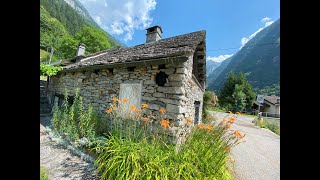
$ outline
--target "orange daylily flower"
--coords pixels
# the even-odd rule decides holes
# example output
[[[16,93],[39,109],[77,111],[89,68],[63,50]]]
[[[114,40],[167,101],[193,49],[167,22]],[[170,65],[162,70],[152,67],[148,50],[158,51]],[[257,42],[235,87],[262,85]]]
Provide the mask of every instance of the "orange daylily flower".
[[[235,130],[234,135],[240,138],[243,138],[245,136],[243,135],[238,131],[236,131]]]
[[[191,124],[193,122],[188,118],[185,119],[185,120],[187,124]]]
[[[108,109],[104,112],[111,113],[112,111],[112,109],[110,108]]]
[[[166,127],[170,125],[170,122],[167,120],[163,119],[161,122],[161,126]]]
[[[230,128],[230,124],[226,124],[225,128],[226,126],[226,128]]]
[[[207,125],[207,129],[210,130],[212,130],[213,129],[211,125]]]
[[[149,119],[147,118],[142,118],[142,121],[146,123],[147,123]]]
[[[167,111],[163,108],[160,108],[160,111],[162,114],[166,112]]]
[[[115,103],[119,101],[116,97],[113,97],[113,102]]]
[[[233,114],[233,112],[231,111],[229,111],[229,114]]]
[[[132,109],[132,111],[136,110],[136,107],[134,105],[130,105],[129,107],[131,111]]]
[[[123,103],[127,103],[128,101],[128,100],[124,98],[123,101]]]
[[[231,123],[231,124],[235,122],[235,118],[231,117],[227,118],[229,119],[229,123]]]
[[[200,124],[197,126],[201,129],[203,129],[207,127],[205,125],[201,123],[202,124]]]
[[[142,104],[142,108],[148,108],[148,104]]]

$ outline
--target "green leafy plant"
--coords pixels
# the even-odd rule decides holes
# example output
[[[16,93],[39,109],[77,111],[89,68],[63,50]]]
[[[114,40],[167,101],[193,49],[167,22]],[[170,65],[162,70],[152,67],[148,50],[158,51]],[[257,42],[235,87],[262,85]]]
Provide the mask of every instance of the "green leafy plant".
[[[58,67],[48,64],[40,64],[40,76],[53,76],[57,74],[61,69],[62,71],[62,67]]]
[[[74,99],[73,97],[73,102],[69,105],[68,91],[66,88],[64,99],[64,103],[60,109],[55,103],[53,116],[52,121],[53,127],[55,131],[62,135],[66,135],[73,142],[78,140],[81,138],[85,138],[92,141],[95,137],[95,125],[98,118],[95,113],[91,104],[88,108],[89,109],[85,110],[82,97],[79,94],[79,89],[76,89]]]

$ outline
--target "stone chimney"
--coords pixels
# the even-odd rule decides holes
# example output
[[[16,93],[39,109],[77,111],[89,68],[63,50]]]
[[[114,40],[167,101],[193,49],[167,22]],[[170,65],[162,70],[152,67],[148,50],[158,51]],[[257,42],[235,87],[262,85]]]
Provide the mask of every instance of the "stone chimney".
[[[81,43],[80,43],[78,47],[77,53],[76,56],[84,56],[85,52],[85,47],[86,49],[85,44]]]
[[[146,29],[147,30],[146,39],[146,43],[148,43],[155,42],[161,39],[162,29],[160,26],[157,25]]]

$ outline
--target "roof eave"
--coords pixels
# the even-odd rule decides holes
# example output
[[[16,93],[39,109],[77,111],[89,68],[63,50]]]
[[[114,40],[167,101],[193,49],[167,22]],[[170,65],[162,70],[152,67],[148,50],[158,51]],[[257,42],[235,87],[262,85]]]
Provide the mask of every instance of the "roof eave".
[[[84,70],[89,70],[102,69],[109,68],[128,67],[145,65],[146,66],[153,65],[168,64],[177,65],[177,63],[182,63],[188,60],[188,55],[184,55],[182,56],[168,57],[151,59],[147,60],[135,61],[124,62],[120,62],[105,64],[100,64],[88,66],[78,67],[76,68],[64,69],[58,72],[64,73],[62,72],[72,72]]]

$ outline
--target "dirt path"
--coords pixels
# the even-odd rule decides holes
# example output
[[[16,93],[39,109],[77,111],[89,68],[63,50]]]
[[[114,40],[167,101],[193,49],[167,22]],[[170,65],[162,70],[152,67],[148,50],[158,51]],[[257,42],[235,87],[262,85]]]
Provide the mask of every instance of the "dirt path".
[[[60,146],[56,143],[50,140],[49,136],[45,133],[43,124],[47,125],[50,121],[50,117],[40,117],[40,164],[46,168],[48,172],[49,178],[51,180],[82,180],[87,179],[89,180],[100,179],[95,175],[92,164],[90,164],[82,160],[77,156],[73,155],[70,151]]]
[[[253,118],[242,116],[240,116],[237,120],[231,127],[232,130],[239,130],[243,134],[247,134],[243,139],[245,142],[238,145],[232,150],[231,155],[235,161],[234,163],[235,177],[236,180],[276,180],[280,179],[280,136],[277,135],[270,131],[254,126],[251,122]],[[220,120],[228,113],[212,112],[215,117]]]

